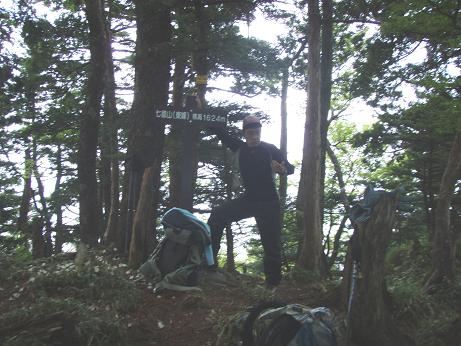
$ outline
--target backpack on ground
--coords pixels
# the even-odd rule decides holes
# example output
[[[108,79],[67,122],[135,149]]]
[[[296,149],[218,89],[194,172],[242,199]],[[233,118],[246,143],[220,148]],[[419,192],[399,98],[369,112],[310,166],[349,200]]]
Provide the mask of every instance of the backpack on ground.
[[[208,225],[197,218],[187,210],[179,208],[172,208],[165,213],[161,221],[164,227],[165,235],[148,259],[139,269],[142,275],[148,280],[154,283],[156,290],[164,289],[168,289],[180,291],[193,290],[201,290],[197,287],[198,279],[198,270],[205,259],[208,265],[214,264],[211,246],[210,234],[210,230]]]
[[[248,346],[334,346],[338,345],[339,328],[338,323],[334,315],[328,308],[320,307],[314,309],[298,304],[282,304],[279,302],[263,302],[248,310],[233,317],[227,324],[219,336],[217,341],[216,346],[235,346],[239,345]]]

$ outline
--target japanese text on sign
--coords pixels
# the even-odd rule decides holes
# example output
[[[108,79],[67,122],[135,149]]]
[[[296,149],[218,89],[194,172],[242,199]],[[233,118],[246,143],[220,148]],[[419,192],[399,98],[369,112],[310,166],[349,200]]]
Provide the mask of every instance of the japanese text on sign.
[[[161,119],[167,121],[178,122],[176,121],[185,122],[199,124],[212,124],[225,126],[227,121],[227,116],[223,115],[219,115],[206,113],[200,113],[196,111],[172,110],[156,110],[155,114],[156,118]]]

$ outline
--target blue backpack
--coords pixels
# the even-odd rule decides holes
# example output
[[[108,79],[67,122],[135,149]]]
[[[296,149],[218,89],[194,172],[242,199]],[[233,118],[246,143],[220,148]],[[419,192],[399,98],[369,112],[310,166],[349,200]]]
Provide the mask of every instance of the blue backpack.
[[[179,208],[172,208],[165,213],[161,221],[164,227],[165,235],[148,259],[139,269],[139,270],[147,280],[153,283],[155,290],[167,289],[180,291],[195,290],[201,290],[197,287],[198,281],[198,271],[202,263],[206,261],[208,265],[214,264],[211,243],[209,226],[200,220],[187,210]]]

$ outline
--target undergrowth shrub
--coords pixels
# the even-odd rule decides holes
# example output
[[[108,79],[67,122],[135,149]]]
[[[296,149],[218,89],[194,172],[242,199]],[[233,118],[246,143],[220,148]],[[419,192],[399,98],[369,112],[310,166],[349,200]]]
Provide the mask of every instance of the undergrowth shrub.
[[[134,308],[138,298],[136,288],[133,282],[126,279],[119,271],[101,266],[88,266],[78,269],[71,262],[57,267],[55,271],[51,270],[40,270],[37,275],[30,278],[27,287],[26,294],[35,295],[40,291],[40,295],[49,296],[61,295],[68,296],[90,303],[97,301],[101,303],[110,305],[114,309],[124,312]]]
[[[387,280],[388,289],[392,296],[394,304],[394,314],[400,325],[412,334],[417,346],[441,346],[446,345],[445,339],[455,321],[460,318],[461,304],[461,289],[460,278],[454,283],[446,283],[440,286],[430,294],[424,289],[425,280],[430,269],[430,262],[427,255],[423,255],[426,251],[415,251],[415,247],[405,244],[391,248],[387,258],[388,275]]]
[[[28,345],[119,345],[124,344],[125,329],[121,323],[108,312],[104,311],[98,313],[92,310],[88,306],[77,300],[69,298],[63,300],[45,297],[39,299],[36,304],[11,311],[0,317],[0,324],[2,328],[0,343],[5,346]]]

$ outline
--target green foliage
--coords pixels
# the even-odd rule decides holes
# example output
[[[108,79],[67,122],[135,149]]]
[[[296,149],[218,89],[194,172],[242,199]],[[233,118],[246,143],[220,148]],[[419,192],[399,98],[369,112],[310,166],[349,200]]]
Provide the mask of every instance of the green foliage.
[[[440,289],[434,293],[428,293],[424,288],[425,277],[430,267],[430,262],[428,257],[429,245],[425,237],[421,237],[420,241],[410,241],[395,243],[390,247],[386,259],[386,265],[388,272],[387,284],[393,299],[393,305],[395,309],[395,317],[404,328],[414,336],[417,345],[425,346],[434,345],[446,345],[445,340],[447,334],[449,334],[453,322],[460,317],[461,300],[459,276],[456,282],[442,285]]]
[[[89,261],[78,270],[74,264],[65,254],[38,261],[25,261],[16,255],[0,254],[0,279],[8,283],[0,293],[3,311],[8,307],[0,319],[2,327],[1,343],[7,345],[48,345],[58,343],[112,345],[124,344],[125,332],[127,327],[123,319],[124,315],[137,308],[140,296],[134,282],[127,278],[127,266],[121,263],[105,252],[90,252]]]
[[[306,270],[297,266],[291,271],[290,275],[290,279],[296,282],[301,283],[306,283],[321,282],[322,280],[319,274],[319,273]]]
[[[1,315],[0,321],[2,328],[6,333],[1,336],[0,340],[4,346],[29,345],[76,344],[123,345],[124,330],[120,322],[112,318],[109,313],[97,313],[77,300],[71,298],[61,299],[56,299],[44,297],[39,299],[36,304]],[[16,326],[22,329],[19,333],[13,333]]]
[[[135,291],[135,285],[131,282],[126,280],[118,271],[98,265],[92,266],[85,266],[81,270],[77,269],[73,263],[65,263],[54,268],[39,269],[37,276],[33,276],[29,279],[25,294],[34,295],[38,292],[45,296],[64,295],[73,297],[89,304],[95,301],[99,301],[104,303],[113,310],[122,311],[133,308],[136,302],[136,296],[131,293]]]

